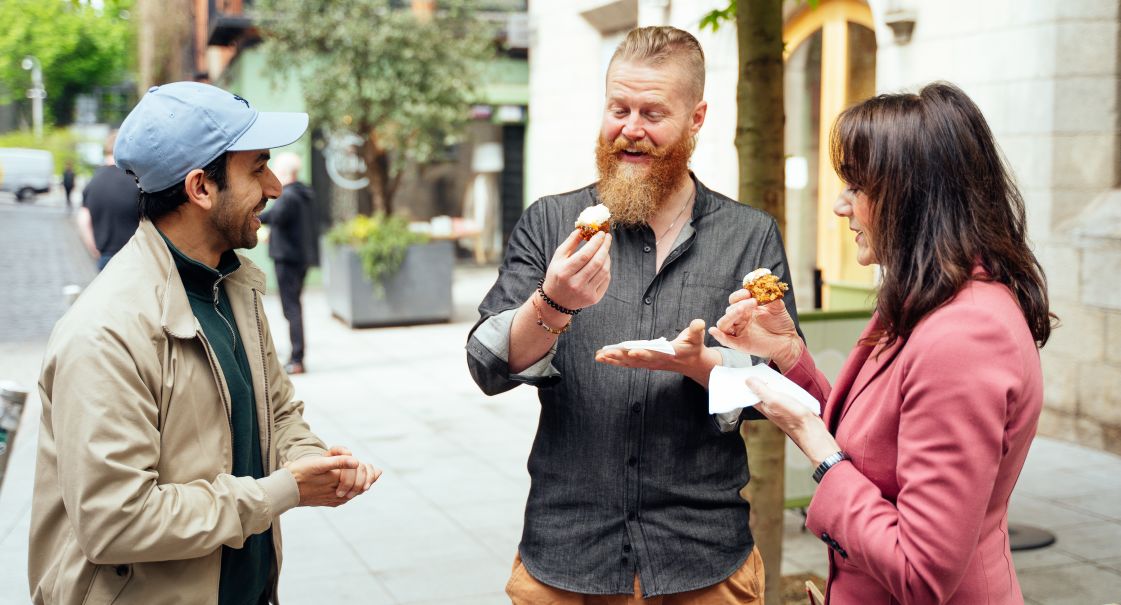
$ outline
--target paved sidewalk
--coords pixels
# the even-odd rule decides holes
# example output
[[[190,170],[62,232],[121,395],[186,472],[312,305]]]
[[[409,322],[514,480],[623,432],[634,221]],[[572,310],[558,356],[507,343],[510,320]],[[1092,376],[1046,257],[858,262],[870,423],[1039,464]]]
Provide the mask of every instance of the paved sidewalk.
[[[297,391],[307,402],[306,418],[328,443],[346,445],[386,471],[370,493],[338,509],[298,509],[284,515],[285,569],[280,588],[286,605],[343,603],[400,604],[440,603],[461,605],[509,603],[503,592],[519,537],[528,481],[525,464],[539,410],[534,391],[523,387],[491,399],[481,395],[469,377],[464,360],[464,337],[475,317],[474,306],[494,278],[494,269],[457,269],[455,286],[457,306],[453,324],[352,331],[329,316],[322,292],[309,292],[305,300],[308,374],[294,378]],[[1121,458],[1040,437],[1035,441],[1012,505],[1012,521],[1046,527],[1057,534],[1059,542],[1052,547],[1015,556],[1021,582],[1030,603],[1096,605],[1121,600],[1121,468]],[[37,394],[31,397],[8,477],[0,495],[0,604],[26,602],[25,558],[39,405]],[[785,572],[825,572],[825,545],[801,529],[797,513],[787,513]],[[0,378],[35,385],[42,342],[0,344]],[[267,308],[279,346],[286,350],[286,327],[276,298],[268,298]]]

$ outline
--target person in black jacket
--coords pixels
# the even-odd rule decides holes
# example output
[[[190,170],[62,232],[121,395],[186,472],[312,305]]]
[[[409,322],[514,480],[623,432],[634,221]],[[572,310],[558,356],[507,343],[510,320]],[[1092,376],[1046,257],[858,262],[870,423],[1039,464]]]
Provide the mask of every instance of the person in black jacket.
[[[291,347],[291,358],[285,369],[290,374],[304,374],[304,337],[302,315],[301,295],[308,267],[312,264],[315,258],[315,233],[314,196],[312,189],[298,180],[301,163],[300,157],[292,153],[281,153],[273,159],[273,170],[284,187],[282,193],[260,216],[261,222],[270,226],[268,255],[274,260],[277,281],[284,315],[289,324]]]
[[[71,200],[71,195],[75,187],[75,173],[72,161],[67,161],[62,176],[62,183],[64,191],[66,206],[69,211],[72,207]]]

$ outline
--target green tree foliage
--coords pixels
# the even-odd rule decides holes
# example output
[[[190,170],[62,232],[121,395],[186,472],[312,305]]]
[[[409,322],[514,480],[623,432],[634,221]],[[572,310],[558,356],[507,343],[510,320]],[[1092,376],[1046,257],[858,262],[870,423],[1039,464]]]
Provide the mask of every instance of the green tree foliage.
[[[62,125],[72,122],[75,97],[99,87],[118,83],[132,62],[134,54],[134,30],[128,18],[134,0],[104,0],[97,10],[88,1],[72,0],[1,0],[0,5],[0,80],[0,104],[25,99],[26,91],[31,85],[31,73],[21,68],[21,60],[29,54],[40,60],[47,95],[44,121]]]
[[[441,152],[468,118],[470,105],[485,60],[493,56],[492,31],[474,18],[466,2],[443,0],[432,16],[419,16],[387,0],[258,0],[257,17],[265,38],[264,52],[277,79],[294,76],[301,79],[308,108],[314,123],[329,130],[357,132],[364,140],[361,155],[365,161],[374,211],[390,213],[403,166],[410,162],[424,164]]]

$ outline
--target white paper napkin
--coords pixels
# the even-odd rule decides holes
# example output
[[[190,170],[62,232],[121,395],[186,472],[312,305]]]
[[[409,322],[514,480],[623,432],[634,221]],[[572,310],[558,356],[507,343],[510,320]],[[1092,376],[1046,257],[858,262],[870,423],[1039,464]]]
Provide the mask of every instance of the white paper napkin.
[[[604,350],[613,349],[636,350],[649,350],[675,356],[675,351],[673,347],[665,337],[652,340],[640,340],[626,341],[610,345],[603,347]]]
[[[756,405],[761,400],[744,384],[747,378],[756,378],[761,380],[777,392],[789,395],[819,416],[821,412],[820,403],[809,393],[781,374],[764,363],[745,368],[735,368],[715,366],[710,374],[708,387],[709,395],[709,412],[713,414],[722,413],[745,407]]]

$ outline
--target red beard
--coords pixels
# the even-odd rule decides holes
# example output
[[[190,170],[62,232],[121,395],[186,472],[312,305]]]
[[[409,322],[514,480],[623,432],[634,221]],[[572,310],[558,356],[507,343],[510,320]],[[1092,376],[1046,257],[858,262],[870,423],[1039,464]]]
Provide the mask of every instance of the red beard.
[[[611,211],[613,224],[628,226],[645,224],[682,184],[689,174],[688,164],[695,146],[695,139],[687,134],[668,147],[658,148],[645,138],[634,143],[621,135],[612,142],[605,142],[602,137],[597,137],[596,152],[596,163],[600,179],[596,187],[600,199]],[[647,155],[651,161],[645,165],[632,164],[622,161],[623,150],[639,151]]]

